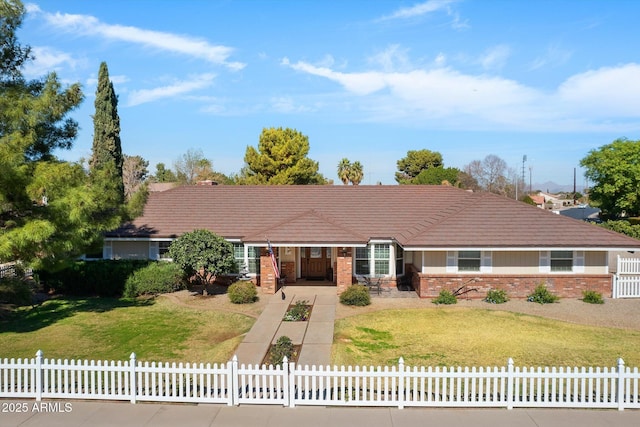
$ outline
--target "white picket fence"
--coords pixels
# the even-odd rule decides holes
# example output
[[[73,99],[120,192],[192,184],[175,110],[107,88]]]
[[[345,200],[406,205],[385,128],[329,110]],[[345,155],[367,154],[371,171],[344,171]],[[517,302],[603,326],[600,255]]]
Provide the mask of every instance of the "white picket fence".
[[[398,366],[372,367],[301,367],[292,362],[276,366],[239,365],[236,358],[224,364],[188,364],[138,362],[134,353],[128,361],[47,360],[39,350],[34,359],[0,359],[0,398],[71,399],[86,399],[192,403],[217,403],[229,405],[270,404],[292,407],[303,405],[411,407],[532,407],[640,409],[640,374],[637,368],[628,368],[620,358],[617,367],[608,368],[516,367],[510,358],[507,366],[482,368],[406,367],[401,357]]]
[[[622,258],[618,255],[617,260],[617,271],[613,278],[612,295],[613,298],[640,298],[640,258]]]

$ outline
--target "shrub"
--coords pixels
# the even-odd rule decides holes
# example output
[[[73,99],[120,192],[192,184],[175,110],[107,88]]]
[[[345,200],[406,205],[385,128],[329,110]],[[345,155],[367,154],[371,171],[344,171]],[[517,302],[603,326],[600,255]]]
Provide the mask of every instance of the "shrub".
[[[143,295],[157,295],[163,293],[173,292],[182,289],[186,287],[181,268],[172,262],[153,262],[145,267],[133,272],[126,281],[123,296],[127,298],[132,298]]]
[[[437,304],[444,304],[448,305],[457,303],[457,299],[455,295],[451,292],[447,290],[441,290],[439,294],[432,302],[432,303]]]
[[[281,336],[271,348],[269,356],[269,363],[273,365],[277,365],[282,364],[285,356],[286,356],[290,362],[294,354],[294,346],[290,338],[286,336]]]
[[[348,287],[340,296],[340,302],[345,305],[360,306],[366,306],[371,304],[371,300],[368,289],[363,285],[354,284]]]
[[[507,302],[509,299],[505,291],[500,289],[492,289],[488,291],[486,296],[484,300],[486,302],[494,304],[501,304]]]
[[[558,301],[559,297],[553,294],[549,291],[544,283],[540,283],[535,289],[534,292],[527,297],[527,301],[531,302],[535,302],[541,304],[554,303]]]
[[[298,301],[289,308],[285,315],[283,319],[285,321],[305,321],[309,319],[311,309],[308,301],[303,299],[302,301]]]
[[[38,272],[45,289],[53,288],[58,292],[68,295],[83,296],[120,297],[123,293],[126,281],[133,272],[148,265],[151,261],[143,260],[101,260],[97,261],[76,261],[66,268],[55,272],[43,271]]]
[[[241,304],[252,303],[258,300],[256,286],[250,281],[237,281],[229,286],[227,291],[230,301],[235,304]]]
[[[593,304],[604,304],[604,301],[601,293],[595,291],[589,290],[585,290],[587,291],[583,291],[583,302]]]
[[[32,300],[32,292],[28,283],[24,280],[13,277],[9,277],[0,279],[0,302],[21,306],[30,304]]]

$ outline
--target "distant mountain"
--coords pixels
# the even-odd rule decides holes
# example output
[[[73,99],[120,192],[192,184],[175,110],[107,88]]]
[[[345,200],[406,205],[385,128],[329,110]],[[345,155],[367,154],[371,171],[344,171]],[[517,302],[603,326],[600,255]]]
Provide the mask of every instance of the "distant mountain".
[[[568,192],[573,192],[573,184],[567,184],[563,185],[550,181],[548,181],[543,183],[535,183],[531,186],[533,191],[538,190],[545,192],[553,193]],[[576,184],[576,192],[583,192],[585,186]]]

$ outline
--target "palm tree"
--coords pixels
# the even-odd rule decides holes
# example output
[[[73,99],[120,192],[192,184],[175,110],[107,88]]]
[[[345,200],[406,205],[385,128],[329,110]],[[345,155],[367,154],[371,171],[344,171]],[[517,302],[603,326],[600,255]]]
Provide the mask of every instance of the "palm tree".
[[[358,161],[356,161],[351,165],[348,176],[349,182],[350,180],[353,185],[359,185],[359,184],[362,180],[364,176],[363,168],[362,164]]]
[[[348,184],[350,179],[349,178],[351,169],[351,165],[350,161],[346,158],[344,158],[339,162],[338,167],[338,175],[339,179],[343,182],[344,186]]]

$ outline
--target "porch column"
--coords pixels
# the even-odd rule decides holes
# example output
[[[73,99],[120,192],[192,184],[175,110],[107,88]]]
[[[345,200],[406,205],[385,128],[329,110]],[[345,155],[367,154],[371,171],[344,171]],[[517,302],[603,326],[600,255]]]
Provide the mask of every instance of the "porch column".
[[[263,294],[275,294],[277,290],[277,281],[270,257],[266,248],[262,248],[260,254],[260,286]]]
[[[343,252],[342,248],[338,248],[338,253],[336,265],[336,275],[337,293],[340,294],[346,290],[352,284],[353,278],[352,274],[353,272],[353,256],[352,258],[353,248],[348,248]]]

